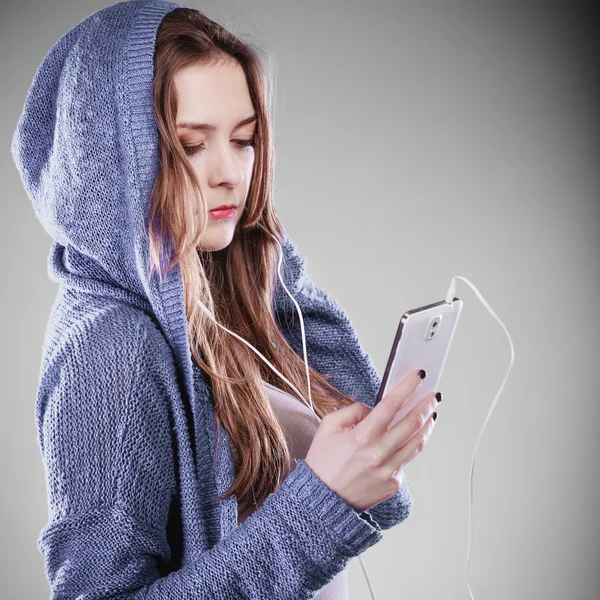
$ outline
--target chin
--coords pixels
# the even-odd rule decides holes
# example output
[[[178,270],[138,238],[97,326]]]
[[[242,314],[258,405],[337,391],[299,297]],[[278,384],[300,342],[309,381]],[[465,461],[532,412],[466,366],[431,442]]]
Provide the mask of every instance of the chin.
[[[198,244],[197,249],[208,252],[213,252],[222,250],[229,246],[234,236],[234,227],[231,231],[227,230],[211,231],[207,229],[204,235],[204,239]]]

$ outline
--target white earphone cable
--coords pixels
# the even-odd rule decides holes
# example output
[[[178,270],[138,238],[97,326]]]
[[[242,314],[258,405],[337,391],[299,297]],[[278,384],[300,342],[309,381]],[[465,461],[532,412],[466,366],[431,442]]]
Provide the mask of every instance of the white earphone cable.
[[[510,334],[505,326],[474,285],[466,278],[462,276],[456,276],[452,279],[450,287],[446,296],[446,302],[451,302],[454,295],[457,279],[461,279],[469,285],[486,308],[494,318],[498,321],[508,338],[511,350],[511,358],[509,366],[501,385],[496,394],[488,412],[476,443],[473,455],[470,473],[469,508],[469,536],[466,562],[465,565],[465,580],[471,599],[475,600],[468,582],[468,567],[471,553],[472,537],[472,515],[473,493],[473,480],[475,457],[479,443],[492,412],[503,389],[511,369],[514,363],[514,346]]]

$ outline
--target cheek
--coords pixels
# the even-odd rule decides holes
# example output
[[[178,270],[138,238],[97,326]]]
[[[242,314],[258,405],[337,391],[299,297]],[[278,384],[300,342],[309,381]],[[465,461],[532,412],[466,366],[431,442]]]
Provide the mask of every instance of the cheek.
[[[250,184],[252,177],[254,166],[254,153],[252,153],[252,155],[248,160],[246,164],[244,169],[245,177],[246,188],[248,189],[250,186]]]
[[[247,199],[247,197],[251,186],[252,178],[252,173],[250,172],[251,173],[246,173],[245,177],[244,190],[244,194]]]

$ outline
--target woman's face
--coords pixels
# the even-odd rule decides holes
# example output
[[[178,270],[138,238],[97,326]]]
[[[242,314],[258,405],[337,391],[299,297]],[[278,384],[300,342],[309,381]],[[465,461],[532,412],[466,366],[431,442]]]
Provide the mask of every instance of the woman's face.
[[[235,205],[234,215],[218,218],[218,214],[209,212],[209,222],[198,248],[207,251],[216,251],[225,248],[232,240],[235,228],[242,215],[250,185],[254,161],[254,136],[256,125],[254,108],[250,97],[245,74],[237,63],[214,66],[193,65],[178,71],[174,78],[178,98],[177,131],[179,139],[189,157],[204,191],[209,211],[225,205]]]

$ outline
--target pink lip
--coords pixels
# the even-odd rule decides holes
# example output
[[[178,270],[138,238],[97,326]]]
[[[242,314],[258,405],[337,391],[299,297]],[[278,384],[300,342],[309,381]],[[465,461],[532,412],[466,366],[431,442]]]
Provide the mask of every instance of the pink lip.
[[[224,210],[232,208],[236,208],[236,205],[232,205],[234,204],[230,205],[223,205],[211,210],[211,212],[213,211],[220,210]]]
[[[212,218],[220,219],[229,218],[235,215],[236,209],[234,205],[233,207],[229,208],[223,208],[215,209],[208,212]]]

